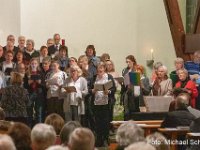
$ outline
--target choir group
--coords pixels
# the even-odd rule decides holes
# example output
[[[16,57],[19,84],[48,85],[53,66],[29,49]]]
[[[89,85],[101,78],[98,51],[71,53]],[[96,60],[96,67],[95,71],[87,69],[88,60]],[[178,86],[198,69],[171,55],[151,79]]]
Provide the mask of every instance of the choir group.
[[[108,140],[109,131],[110,127],[109,123],[113,118],[113,110],[116,100],[115,95],[116,89],[121,88],[121,93],[120,102],[124,107],[124,119],[127,120],[131,119],[131,114],[140,111],[140,106],[144,106],[143,95],[164,96],[171,96],[178,92],[188,93],[191,97],[190,104],[193,108],[198,108],[198,82],[200,69],[199,64],[200,52],[194,53],[194,61],[186,62],[181,58],[175,59],[175,70],[168,75],[167,67],[161,62],[154,63],[154,69],[150,80],[145,74],[145,69],[142,65],[138,65],[134,55],[129,55],[125,58],[127,66],[122,71],[121,76],[116,72],[114,64],[109,54],[105,53],[98,57],[96,53],[94,45],[88,45],[84,54],[77,58],[68,56],[68,49],[63,40],[61,45],[61,39],[59,34],[54,34],[53,39],[47,39],[47,46],[41,46],[40,51],[34,50],[34,41],[30,39],[26,40],[24,36],[20,36],[18,39],[19,46],[15,47],[15,38],[12,34],[7,37],[7,43],[5,47],[0,46],[0,78],[1,98],[0,105],[5,111],[7,120],[18,121],[26,123],[31,127],[37,123],[44,122],[45,117],[50,114],[56,113],[63,117],[66,122],[72,120],[79,121],[82,126],[90,128],[95,134],[97,138],[97,145],[101,145]],[[139,83],[137,87],[130,82],[127,83],[132,72],[139,74]],[[173,103],[170,104],[170,111],[175,109]]]

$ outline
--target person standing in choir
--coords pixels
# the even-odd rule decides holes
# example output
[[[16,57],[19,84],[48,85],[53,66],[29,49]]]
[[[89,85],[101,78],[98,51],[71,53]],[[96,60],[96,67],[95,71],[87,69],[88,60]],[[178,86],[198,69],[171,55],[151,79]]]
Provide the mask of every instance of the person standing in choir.
[[[31,59],[35,57],[39,57],[40,53],[39,55],[39,52],[34,49],[35,42],[31,39],[27,39],[26,44],[26,50],[24,52],[24,61],[25,67],[26,65],[28,69],[29,64]]]
[[[108,141],[109,131],[109,120],[110,122],[109,115],[110,111],[109,110],[109,101],[113,101],[111,100],[114,99],[114,94],[116,91],[116,89],[113,77],[109,74],[106,73],[106,68],[105,63],[101,62],[100,62],[97,67],[97,75],[94,81],[92,89],[89,90],[90,93],[91,91],[93,102],[94,100],[94,107],[95,125],[96,141],[96,145],[97,147],[106,146]],[[102,91],[98,91],[94,88],[94,84],[103,84],[109,81],[110,80],[111,80],[113,85],[110,89]]]
[[[81,55],[78,59],[78,64],[81,69],[83,73],[82,75],[87,81],[87,85],[88,89],[92,89],[93,85],[94,76],[96,76],[96,67],[94,65],[90,64],[89,63],[88,57],[85,55]],[[85,103],[85,121],[84,126],[90,128],[93,132],[95,128],[94,114],[93,110],[94,106],[94,104],[92,100],[92,94],[90,93],[86,95],[85,100],[86,98]]]
[[[85,113],[85,105],[84,100],[85,102],[85,97],[88,93],[87,83],[86,79],[82,77],[82,70],[77,66],[71,66],[70,69],[70,77],[65,80],[62,90],[62,92],[64,96],[64,105],[63,105],[65,116],[65,120],[66,122],[72,120],[81,122],[84,117]],[[69,89],[65,89],[65,87],[69,87],[70,86],[74,86],[76,90],[76,91],[71,90]]]
[[[55,33],[53,37],[54,43],[54,44],[48,47],[48,55],[52,58],[53,58],[58,54],[61,44],[60,43],[60,39],[61,39],[59,34],[57,32],[56,35]]]
[[[89,64],[93,65],[94,67],[98,67],[97,66],[100,61],[100,60],[96,55],[96,53],[94,45],[88,45],[86,49],[85,53],[88,58],[89,62]]]
[[[30,60],[30,64],[28,69],[27,74],[25,77],[25,85],[27,88],[29,92],[30,96],[30,102],[27,110],[30,122],[30,125],[33,126],[33,122],[35,119],[35,123],[40,123],[44,121],[43,111],[44,107],[44,99],[41,82],[41,71],[39,66],[39,62],[37,58],[33,58]]]
[[[121,104],[125,105],[124,106],[124,119],[126,120],[130,120],[133,112],[139,112],[139,96],[135,96],[134,93],[134,85],[131,85],[129,77],[129,73],[132,72],[136,72],[137,67],[138,67],[135,57],[132,55],[128,55],[126,58],[127,67],[123,69],[122,74],[123,78],[124,76],[124,81],[121,86]]]
[[[58,56],[55,57],[55,61],[56,60],[59,62],[60,70],[64,71],[65,70],[69,67],[69,63],[68,52],[68,48],[65,46],[61,46],[59,49],[59,51]]]
[[[46,83],[47,91],[47,115],[51,114],[52,113],[57,113],[61,116],[63,117],[63,100],[60,96],[60,94],[61,86],[62,86],[64,82],[67,77],[67,74],[59,69],[59,62],[54,60],[54,61],[51,62],[51,72],[48,74],[47,75]]]
[[[40,51],[39,61],[40,63],[40,67],[42,67],[42,64],[43,60],[45,57],[49,57],[50,58],[48,55],[48,48],[45,46],[41,46]]]
[[[158,66],[157,75],[157,76],[152,86],[152,92],[153,96],[171,96],[172,94],[172,81],[169,77],[168,79],[167,72],[167,67],[163,65],[159,67]]]

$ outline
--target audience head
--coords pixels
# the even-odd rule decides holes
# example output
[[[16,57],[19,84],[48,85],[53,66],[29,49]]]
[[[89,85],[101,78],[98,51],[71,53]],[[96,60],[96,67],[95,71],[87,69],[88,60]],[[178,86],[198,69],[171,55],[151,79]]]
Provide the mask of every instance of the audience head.
[[[56,134],[59,135],[61,130],[64,125],[64,119],[59,115],[55,113],[51,113],[53,114],[48,115],[45,120],[45,124],[47,124],[53,126],[55,131],[56,131]]]
[[[48,48],[45,46],[41,46],[40,51],[40,55],[43,57],[47,57],[48,55]]]
[[[32,52],[34,49],[34,43],[35,45],[34,40],[30,39],[27,39],[26,43],[26,47],[27,51]]]
[[[0,107],[0,120],[5,120],[6,115],[3,109],[3,108]]]
[[[25,45],[25,36],[19,36],[18,39],[18,43],[20,47],[24,47]]]
[[[189,94],[187,93],[183,93],[179,94],[176,98],[175,103],[175,108],[178,109],[186,109],[188,107],[190,99],[191,98]]]
[[[107,53],[103,53],[100,58],[101,61],[105,62],[109,60],[110,60],[110,55]]]
[[[23,79],[20,73],[16,72],[12,72],[11,74],[11,78],[10,81],[12,85],[17,85],[21,86],[23,82]]]
[[[57,45],[60,43],[60,39],[61,39],[59,34],[57,32],[56,34],[54,34],[53,38],[54,40],[54,44]]]
[[[64,57],[68,57],[68,47],[66,46],[60,46],[59,51],[59,56],[63,58]]]
[[[47,41],[47,45],[46,43],[47,47],[53,46],[51,45],[54,45],[54,40],[51,38],[50,37]]]
[[[0,44],[0,57],[2,57],[4,52],[3,49],[3,48]]]
[[[163,79],[167,77],[167,75],[168,71],[166,66],[162,65],[163,66],[159,66],[157,72],[157,77],[161,79]]]
[[[182,58],[178,57],[177,57],[174,62],[176,70],[183,69],[184,67],[184,60]]]
[[[72,132],[70,137],[68,146],[70,149],[71,150],[80,150],[80,146],[81,148],[81,150],[94,150],[95,146],[95,138],[91,130],[87,128],[78,128],[76,129]]]
[[[194,53],[194,62],[196,63],[200,63],[200,50],[196,51]]]
[[[125,147],[131,144],[131,143],[135,143],[140,141],[144,141],[145,140],[144,135],[144,130],[141,128],[136,124],[132,121],[129,121],[121,125],[120,126],[117,131],[116,138],[117,141],[120,146],[124,146]]]
[[[16,148],[11,138],[12,137],[7,136],[9,135],[4,134],[0,134],[0,150],[16,150]]]
[[[44,150],[49,147],[53,145],[54,145],[54,144],[56,140],[56,133],[53,127],[49,125],[40,123],[38,124],[36,124],[33,128],[31,132],[31,138],[32,146],[33,150]]]
[[[7,134],[12,138],[14,143],[15,143],[16,148],[19,150],[31,150],[31,138],[30,140],[31,133],[31,129],[26,125],[22,123],[17,122],[13,124],[8,131],[8,133]]]
[[[76,121],[70,121],[64,125],[60,133],[60,137],[62,144],[67,145],[69,141],[69,138],[72,132],[77,128],[81,127],[80,123]]]
[[[46,149],[47,150],[70,150],[66,147],[61,146],[59,145],[54,145],[56,146],[52,146]]]
[[[188,71],[185,69],[180,69],[177,71],[177,75],[178,75],[180,81],[185,81],[188,77]]]
[[[134,66],[138,64],[137,63],[135,57],[132,55],[128,55],[126,58],[127,67],[130,69],[134,69]]]
[[[145,142],[139,142],[132,144],[126,148],[124,149],[127,150],[156,150],[153,146]]]
[[[167,139],[161,134],[157,132],[155,133],[154,133],[150,135],[149,134],[146,138],[147,142],[148,143],[155,147],[156,149],[157,150],[170,150],[170,147],[168,143],[167,144]]]
[[[13,43],[14,46],[15,42],[15,38],[14,35],[8,35],[7,38],[7,42],[9,42],[9,41]]]
[[[106,62],[105,60],[106,68],[106,72],[115,72],[115,68],[114,63],[112,60],[107,60]]]
[[[86,49],[85,53],[87,57],[91,57],[96,56],[96,53],[94,45],[88,45]]]
[[[13,122],[6,121],[4,120],[0,120],[0,134],[7,134],[7,133],[9,129],[13,124]]]

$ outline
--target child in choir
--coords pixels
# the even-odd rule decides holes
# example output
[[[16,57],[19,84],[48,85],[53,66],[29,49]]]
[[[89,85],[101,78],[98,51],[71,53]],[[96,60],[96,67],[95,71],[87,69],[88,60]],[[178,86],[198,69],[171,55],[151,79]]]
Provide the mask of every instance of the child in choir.
[[[64,99],[60,98],[60,89],[63,84],[65,79],[67,78],[67,74],[59,69],[59,62],[57,61],[52,61],[51,64],[51,70],[52,70],[47,77],[46,81],[47,93],[47,114],[56,113],[57,113],[62,116],[63,116],[63,100]]]
[[[25,85],[27,88],[29,92],[30,96],[30,102],[28,106],[29,107],[27,111],[28,112],[29,122],[32,127],[33,124],[33,118],[35,119],[36,123],[40,123],[44,121],[43,111],[44,107],[44,98],[41,83],[41,71],[39,66],[39,62],[37,58],[33,58],[30,60],[30,64],[27,73],[25,81]]]
[[[2,71],[5,75],[6,84],[9,85],[10,75],[12,71],[16,68],[16,65],[13,61],[13,52],[11,51],[7,51],[5,55],[5,58],[6,60],[0,64],[0,67]]]
[[[57,59],[59,63],[60,67],[60,68],[62,71],[66,70],[69,66],[68,50],[69,49],[65,46],[61,46],[59,49],[59,53],[57,57],[54,59]]]
[[[74,121],[80,121],[81,123],[81,119],[83,119],[85,112],[85,105],[84,103],[85,97],[88,93],[87,82],[85,78],[81,77],[82,73],[82,71],[79,67],[74,65],[70,67],[70,77],[66,79],[62,89],[62,92],[64,96],[64,105],[65,121],[73,120]],[[70,86],[76,87],[75,88],[76,91],[69,89],[66,88]]]

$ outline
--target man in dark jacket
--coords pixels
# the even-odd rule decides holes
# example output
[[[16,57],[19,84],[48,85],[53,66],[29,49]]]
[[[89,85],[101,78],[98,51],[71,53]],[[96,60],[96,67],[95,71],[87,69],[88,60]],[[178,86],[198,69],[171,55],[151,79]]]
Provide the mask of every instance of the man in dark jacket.
[[[188,111],[187,108],[187,107],[189,103],[190,96],[186,93],[183,93],[178,96],[177,97],[175,101],[175,106],[176,110],[168,113],[161,125],[161,127],[165,127],[170,128],[168,127],[175,128],[178,126],[189,126],[191,123],[195,118],[195,116]]]

